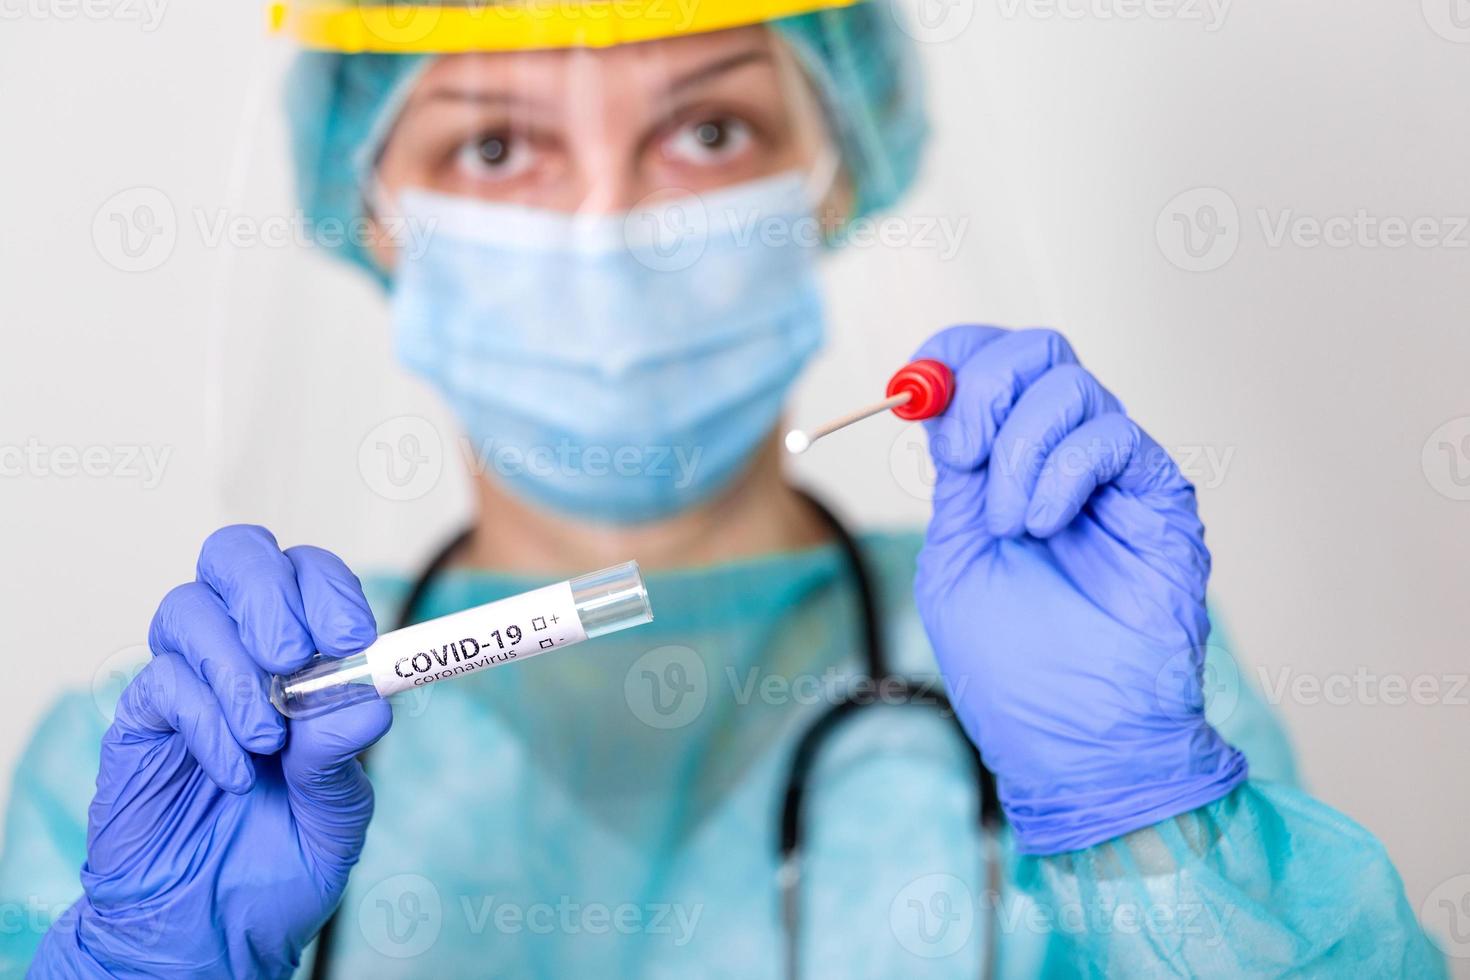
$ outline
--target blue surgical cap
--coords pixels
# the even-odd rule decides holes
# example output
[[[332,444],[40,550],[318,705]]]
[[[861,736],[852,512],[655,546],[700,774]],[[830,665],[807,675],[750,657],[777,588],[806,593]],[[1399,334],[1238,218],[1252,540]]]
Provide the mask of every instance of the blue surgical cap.
[[[914,49],[887,0],[868,0],[843,8],[827,9],[774,21],[771,25],[788,41],[815,86],[832,125],[855,196],[854,219],[890,207],[913,182],[927,132]],[[364,191],[377,152],[407,90],[406,82],[422,69],[431,55],[319,52],[301,53],[292,69],[287,88],[287,108],[300,202],[309,228],[353,228],[366,214]],[[335,234],[332,243],[335,252],[382,281],[382,272],[360,244],[360,236]]]

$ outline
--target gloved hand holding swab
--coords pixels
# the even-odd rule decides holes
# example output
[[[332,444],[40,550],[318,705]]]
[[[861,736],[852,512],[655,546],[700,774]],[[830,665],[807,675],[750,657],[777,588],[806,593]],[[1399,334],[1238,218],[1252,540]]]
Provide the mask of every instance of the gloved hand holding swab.
[[[940,415],[948,406],[954,393],[954,377],[949,367],[937,360],[920,359],[906,365],[893,375],[888,384],[885,399],[832,420],[808,432],[798,429],[791,430],[785,437],[786,450],[793,454],[802,454],[817,440],[861,420],[890,409],[900,419],[916,421]]]

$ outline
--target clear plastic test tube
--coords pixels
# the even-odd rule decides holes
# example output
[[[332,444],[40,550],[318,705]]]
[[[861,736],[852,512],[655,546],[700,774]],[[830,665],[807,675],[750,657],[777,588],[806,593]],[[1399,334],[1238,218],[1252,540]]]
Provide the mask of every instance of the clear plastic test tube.
[[[310,717],[365,700],[383,697],[450,677],[522,660],[653,620],[647,590],[637,563],[630,561],[566,581],[417,624],[382,635],[364,651],[338,660],[319,655],[292,675],[273,677],[270,700],[287,718]]]

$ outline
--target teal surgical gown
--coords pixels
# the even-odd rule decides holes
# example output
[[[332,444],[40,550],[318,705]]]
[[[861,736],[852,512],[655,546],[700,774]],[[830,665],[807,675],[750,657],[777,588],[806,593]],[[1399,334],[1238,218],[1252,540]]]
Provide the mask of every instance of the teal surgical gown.
[[[776,842],[780,809],[794,740],[831,704],[862,659],[855,591],[839,550],[827,547],[648,577],[655,622],[560,653],[438,684],[396,702],[394,729],[371,753],[377,810],[342,906],[333,957],[336,977],[739,978],[781,976],[784,969]],[[1222,687],[1210,704],[1211,722],[1249,757],[1252,779],[1221,801],[1118,840],[1059,857],[1018,857],[1004,831],[989,849],[978,831],[973,765],[953,723],[933,710],[878,705],[864,710],[834,736],[813,768],[806,811],[798,959],[802,977],[975,977],[993,949],[1000,975],[1442,975],[1444,962],[1417,925],[1387,854],[1367,831],[1299,791],[1282,729],[1217,649],[1206,678]],[[85,694],[64,698],[44,720],[15,772],[0,870],[0,944],[7,973],[21,973],[49,920],[79,896],[87,813],[108,706]],[[891,656],[904,671],[934,677],[934,666],[911,596],[917,536],[865,536]],[[433,617],[542,584],[503,575],[464,571],[445,574],[426,597],[421,615]],[[407,583],[388,579],[368,583],[381,625],[393,623]],[[985,888],[992,871],[1003,885],[997,900]]]

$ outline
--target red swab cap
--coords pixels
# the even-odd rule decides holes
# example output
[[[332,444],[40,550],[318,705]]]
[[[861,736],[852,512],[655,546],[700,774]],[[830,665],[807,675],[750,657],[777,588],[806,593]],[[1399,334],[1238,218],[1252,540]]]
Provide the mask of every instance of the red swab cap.
[[[887,397],[907,393],[911,394],[909,401],[892,409],[893,413],[901,419],[912,421],[928,419],[942,413],[948,406],[952,398],[954,389],[954,377],[949,367],[940,361],[929,359],[920,359],[909,363],[894,374],[887,385]]]

